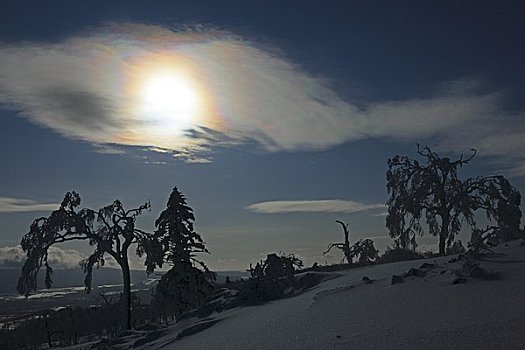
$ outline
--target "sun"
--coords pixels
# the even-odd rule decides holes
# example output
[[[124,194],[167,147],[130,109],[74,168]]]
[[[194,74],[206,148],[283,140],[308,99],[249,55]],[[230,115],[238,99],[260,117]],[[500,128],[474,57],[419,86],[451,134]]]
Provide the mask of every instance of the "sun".
[[[199,109],[199,101],[198,94],[191,82],[182,75],[172,72],[159,72],[144,79],[143,87],[141,92],[143,109],[147,116],[149,122],[160,128],[165,132],[172,133],[179,133],[189,129],[195,124]]]

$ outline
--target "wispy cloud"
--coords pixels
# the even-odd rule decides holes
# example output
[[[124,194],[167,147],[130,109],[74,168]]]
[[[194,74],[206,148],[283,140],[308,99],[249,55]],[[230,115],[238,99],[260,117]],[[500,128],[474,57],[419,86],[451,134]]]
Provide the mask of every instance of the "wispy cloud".
[[[252,141],[268,151],[325,149],[343,143],[371,137],[410,141],[439,140],[442,148],[454,151],[479,147],[482,154],[497,156],[509,161],[516,174],[524,173],[518,168],[525,164],[524,149],[525,124],[519,115],[509,115],[502,106],[502,95],[481,90],[479,81],[464,79],[447,83],[425,98],[364,104],[359,101],[350,102],[335,91],[329,81],[310,74],[274,49],[267,49],[230,32],[207,29],[175,31],[159,26],[132,24],[113,24],[54,43],[34,42],[0,46],[0,103],[19,112],[34,122],[54,130],[67,137],[85,140],[95,145],[112,145],[145,146],[154,151],[171,152],[190,162],[202,163],[209,160],[206,155],[216,145],[236,145]],[[143,94],[144,86],[152,74],[164,75],[167,68],[171,67],[187,77],[199,97],[199,111],[188,123],[177,124],[181,116],[174,112],[162,118],[146,108]],[[121,153],[116,147],[99,147],[97,151],[105,153]]]
[[[0,213],[28,212],[41,211],[51,211],[56,209],[61,205],[57,203],[41,203],[37,201],[25,199],[12,198],[8,197],[0,197]]]
[[[160,165],[165,165],[168,163],[164,161],[146,161],[143,163],[147,164]]]
[[[525,163],[523,163],[506,170],[510,177],[520,177],[525,176]]]
[[[117,155],[125,154],[126,153],[124,150],[114,147],[109,146],[111,145],[95,145],[95,152],[102,154],[106,154]]]
[[[354,201],[334,199],[328,200],[306,200],[284,201],[269,201],[252,204],[246,207],[247,210],[258,213],[270,214],[281,213],[306,212],[344,213],[351,213],[374,209],[380,208],[384,208],[385,204],[366,204]]]
[[[448,151],[455,151],[459,149],[467,150],[472,147],[477,149],[479,154],[491,157],[491,161],[509,176],[518,177],[525,176],[525,138],[525,123],[521,122],[525,119],[525,114],[517,115],[507,115],[503,114],[498,120],[490,119],[482,123],[471,125],[470,127],[460,128],[443,137],[440,144],[442,148]]]

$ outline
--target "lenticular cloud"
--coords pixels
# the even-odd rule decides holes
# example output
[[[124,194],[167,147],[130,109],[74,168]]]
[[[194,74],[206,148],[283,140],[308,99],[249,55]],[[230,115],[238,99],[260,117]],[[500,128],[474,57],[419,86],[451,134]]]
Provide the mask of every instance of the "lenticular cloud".
[[[476,95],[468,89],[456,90],[454,95],[446,93],[427,99],[375,104],[360,109],[348,102],[332,89],[327,80],[314,77],[289,60],[229,32],[215,30],[175,31],[163,27],[132,24],[114,24],[55,43],[32,42],[21,44],[0,46],[0,103],[34,122],[54,130],[67,137],[85,140],[99,146],[116,145],[147,146],[154,150],[171,151],[190,160],[199,159],[198,154],[218,144],[236,145],[245,142],[255,142],[268,151],[323,149],[346,142],[368,137],[384,137],[411,139],[442,133],[475,118],[483,118],[497,110],[497,95]],[[151,79],[170,75],[190,90],[197,101],[189,112],[176,108],[162,112],[148,105],[151,98],[144,98],[144,88]],[[173,103],[184,103],[173,96]]]

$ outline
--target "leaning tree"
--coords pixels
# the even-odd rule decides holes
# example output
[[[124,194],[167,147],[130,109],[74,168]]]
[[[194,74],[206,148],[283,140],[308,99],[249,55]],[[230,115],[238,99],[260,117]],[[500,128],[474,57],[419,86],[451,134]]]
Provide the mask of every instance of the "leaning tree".
[[[441,157],[427,146],[421,149],[418,144],[417,152],[423,159],[422,163],[406,156],[396,156],[388,160],[388,170],[386,174],[387,188],[390,197],[387,202],[388,210],[386,225],[397,247],[405,249],[416,247],[416,236],[424,233],[422,220],[426,221],[430,234],[439,236],[439,253],[444,255],[446,246],[450,246],[461,229],[462,222],[466,222],[473,230],[477,229],[475,214],[479,211],[484,211],[489,222],[494,222],[501,232],[506,234],[500,238],[506,240],[518,237],[521,214],[520,206],[521,198],[519,191],[513,187],[505,177],[499,175],[474,177],[461,180],[458,176],[458,169],[471,161],[476,153],[474,149],[469,157],[460,156],[457,160]]]
[[[126,210],[120,201],[116,200],[110,205],[104,207],[97,211],[87,208],[76,211],[81,201],[80,196],[75,192],[67,192],[59,208],[52,212],[50,216],[36,219],[30,226],[30,231],[22,238],[21,245],[23,249],[27,254],[27,259],[24,264],[17,288],[20,293],[27,296],[37,289],[37,275],[43,264],[46,269],[45,283],[47,288],[51,288],[53,270],[48,261],[48,251],[51,246],[68,241],[85,240],[95,248],[92,254],[80,263],[85,275],[84,283],[88,294],[91,288],[93,268],[103,266],[107,255],[113,258],[122,270],[123,282],[123,305],[125,309],[125,325],[127,329],[131,329],[131,285],[128,252],[132,244],[137,244],[140,251],[149,254],[151,235],[137,228],[135,222],[138,215],[150,208],[150,204],[146,203],[135,209]]]

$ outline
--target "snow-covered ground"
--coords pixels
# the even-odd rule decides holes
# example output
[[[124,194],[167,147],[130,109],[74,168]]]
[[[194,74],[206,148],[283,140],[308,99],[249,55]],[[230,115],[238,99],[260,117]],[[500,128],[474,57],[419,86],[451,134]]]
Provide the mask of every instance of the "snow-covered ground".
[[[525,247],[517,241],[495,249],[500,254],[480,263],[484,269],[499,274],[500,279],[488,280],[469,278],[463,283],[451,284],[455,277],[452,271],[461,267],[463,262],[449,262],[450,256],[437,259],[411,261],[351,269],[332,273],[340,277],[327,280],[300,295],[267,303],[259,306],[237,308],[213,314],[205,319],[187,319],[167,328],[151,332],[137,333],[122,339],[120,345],[114,344],[109,348],[120,349],[131,348],[147,350],[154,349],[389,349],[525,349]],[[435,263],[437,268],[423,269],[426,275],[406,277],[402,283],[391,285],[392,274],[399,275],[413,268],[420,268],[423,263]],[[372,279],[372,283],[363,282],[364,275]]]

